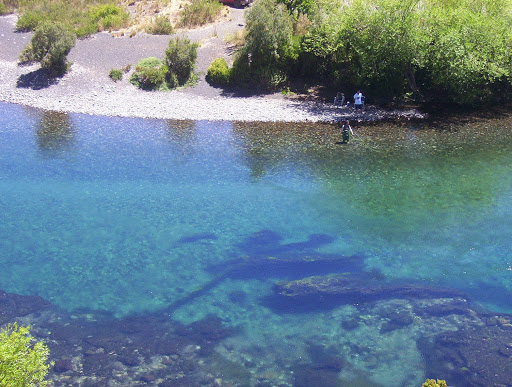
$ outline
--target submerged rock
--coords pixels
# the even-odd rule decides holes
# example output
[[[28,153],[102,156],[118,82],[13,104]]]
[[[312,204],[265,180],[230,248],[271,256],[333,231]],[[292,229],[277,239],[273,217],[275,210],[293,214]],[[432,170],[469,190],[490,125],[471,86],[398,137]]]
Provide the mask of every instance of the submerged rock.
[[[406,327],[410,325],[414,322],[414,316],[409,312],[405,311],[401,311],[389,316],[389,320],[384,323],[381,327],[380,332],[383,333],[389,332]]]
[[[41,311],[50,306],[50,303],[38,296],[27,296],[8,293],[0,290],[0,325],[7,323],[13,322],[15,318],[24,316]]]
[[[278,294],[289,298],[314,296],[327,297],[334,297],[341,301],[345,299],[350,302],[355,301],[359,302],[370,301],[375,299],[396,298],[428,298],[461,297],[465,295],[458,290],[445,288],[433,287],[417,283],[386,282],[380,277],[370,273],[345,273],[325,276],[315,276],[293,281],[282,281],[275,284],[274,291]]]

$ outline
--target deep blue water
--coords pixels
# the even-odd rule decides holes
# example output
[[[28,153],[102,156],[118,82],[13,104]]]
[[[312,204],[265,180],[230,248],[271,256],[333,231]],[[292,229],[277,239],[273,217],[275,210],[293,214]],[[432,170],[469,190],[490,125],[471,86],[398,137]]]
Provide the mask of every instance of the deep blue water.
[[[241,334],[229,344],[230,354],[218,351],[236,362],[258,347],[266,353],[260,367],[278,373],[280,358],[303,357],[304,343],[314,340],[347,349],[351,341],[371,347],[378,359],[351,357],[352,370],[341,376],[349,379],[360,371],[382,385],[417,383],[425,377],[414,339],[423,333],[410,329],[389,338],[368,325],[347,334],[338,321],[359,312],[352,304],[317,310],[307,305],[298,313],[271,304],[275,282],[337,272],[376,273],[387,281],[411,282],[437,287],[451,287],[466,293],[485,310],[512,313],[512,122],[509,118],[483,119],[447,127],[411,124],[355,125],[356,135],[350,145],[340,145],[340,130],[332,125],[172,121],[99,117],[49,112],[0,103],[0,289],[17,294],[38,295],[71,312],[103,312],[118,318],[136,313],[165,311],[170,317],[188,324],[214,313],[228,325],[241,328]],[[318,263],[304,264],[304,256],[316,256]],[[276,265],[267,258],[280,258],[282,263]]]

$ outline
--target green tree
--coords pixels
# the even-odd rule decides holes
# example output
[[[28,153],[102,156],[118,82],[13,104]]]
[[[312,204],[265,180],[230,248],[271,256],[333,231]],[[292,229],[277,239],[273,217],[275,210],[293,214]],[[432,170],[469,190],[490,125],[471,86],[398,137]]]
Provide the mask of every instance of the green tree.
[[[422,97],[416,82],[416,71],[422,66],[428,37],[428,31],[422,23],[420,10],[423,6],[419,0],[356,0],[347,9],[343,20],[339,38],[345,50],[340,56],[341,59],[350,62],[345,66],[347,70],[342,78],[349,78],[359,85],[371,89],[373,94],[380,94],[387,99],[394,97],[400,97],[409,92],[414,93],[418,99]]]
[[[62,75],[68,70],[67,61],[67,55],[74,46],[76,40],[76,36],[61,24],[48,22],[37,28],[29,44],[24,49],[20,56],[20,61],[25,62],[29,62],[36,61],[41,63],[41,67],[49,70],[55,75]]]
[[[170,87],[175,87],[184,85],[192,77],[197,57],[197,51],[198,45],[197,43],[193,43],[187,38],[182,38],[178,37],[170,40],[165,55],[165,63],[167,67],[167,73],[166,78]]]
[[[288,76],[288,60],[294,56],[294,47],[292,38],[293,26],[293,19],[284,6],[280,4],[276,4],[275,0],[258,0],[246,14],[246,26],[247,30],[246,43],[235,59],[233,66],[232,79],[235,84],[244,84],[250,86],[257,86],[268,89],[273,89],[284,83]]]
[[[0,385],[6,387],[24,387],[42,385],[52,363],[47,363],[49,352],[48,347],[41,342],[36,342],[32,347],[31,343],[32,339],[29,335],[29,327],[20,327],[16,323],[8,325],[0,331]]]

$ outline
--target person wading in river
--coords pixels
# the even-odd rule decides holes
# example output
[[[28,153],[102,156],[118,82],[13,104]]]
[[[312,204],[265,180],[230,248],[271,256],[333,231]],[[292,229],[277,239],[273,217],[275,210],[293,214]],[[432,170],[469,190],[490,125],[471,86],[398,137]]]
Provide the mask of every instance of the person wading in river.
[[[353,133],[352,129],[348,120],[344,122],[342,126],[342,144],[347,144],[350,140],[351,135],[353,135]]]

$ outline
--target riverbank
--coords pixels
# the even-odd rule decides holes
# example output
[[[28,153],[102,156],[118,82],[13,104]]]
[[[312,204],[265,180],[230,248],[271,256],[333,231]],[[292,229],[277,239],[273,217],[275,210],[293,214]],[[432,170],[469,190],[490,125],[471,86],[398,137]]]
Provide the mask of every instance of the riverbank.
[[[331,102],[325,103],[317,100],[288,97],[281,94],[254,94],[250,95],[214,88],[205,81],[204,76],[209,65],[217,56],[224,56],[229,61],[233,52],[223,38],[244,26],[243,10],[231,9],[231,19],[185,33],[190,39],[199,43],[197,70],[201,76],[196,86],[167,92],[148,92],[136,89],[128,80],[130,74],[125,75],[121,82],[113,82],[108,76],[110,69],[129,65],[133,67],[140,59],[150,56],[162,57],[170,37],[139,34],[133,37],[118,36],[108,33],[99,33],[88,39],[79,40],[69,55],[69,59],[73,64],[70,72],[60,79],[50,81],[37,65],[18,67],[17,59],[22,49],[30,41],[31,33],[14,33],[16,15],[0,16],[0,101],[49,110],[97,115],[168,119],[253,121],[318,122],[337,122],[343,120],[371,121],[400,118],[411,119],[425,118],[423,114],[415,110],[386,110],[370,105],[362,112],[349,108],[336,107]]]

